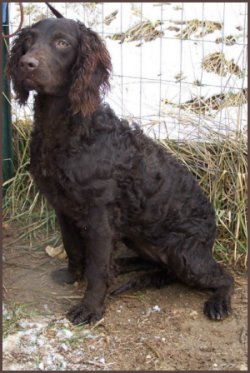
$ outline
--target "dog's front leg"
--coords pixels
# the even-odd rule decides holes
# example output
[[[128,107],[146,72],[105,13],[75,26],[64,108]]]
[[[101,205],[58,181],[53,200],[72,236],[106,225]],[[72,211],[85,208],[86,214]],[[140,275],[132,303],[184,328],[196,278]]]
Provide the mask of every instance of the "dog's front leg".
[[[86,252],[85,274],[87,282],[87,288],[82,302],[70,309],[67,316],[70,321],[75,324],[86,323],[84,322],[94,323],[102,317],[104,310],[104,303],[110,280],[110,257],[112,245],[112,235],[106,213],[102,213],[100,210],[91,214],[91,215],[87,229]]]

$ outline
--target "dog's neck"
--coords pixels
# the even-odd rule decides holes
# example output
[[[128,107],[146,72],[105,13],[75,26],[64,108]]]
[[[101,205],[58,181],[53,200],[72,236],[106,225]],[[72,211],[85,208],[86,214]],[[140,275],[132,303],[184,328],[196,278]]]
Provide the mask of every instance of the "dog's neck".
[[[72,115],[71,104],[70,100],[68,96],[54,96],[38,94],[35,96],[34,109],[34,125],[36,129],[40,129],[46,134],[51,135],[55,134],[55,137],[63,128],[68,127],[69,129],[77,127],[84,127],[86,134],[91,123],[91,118],[86,118],[80,113]]]
[[[35,97],[35,111],[40,111],[42,114],[55,117],[56,115],[60,116],[59,115],[66,112],[65,107],[69,107],[70,109],[70,101],[68,97],[69,96],[55,96],[44,94],[42,94],[38,93]]]

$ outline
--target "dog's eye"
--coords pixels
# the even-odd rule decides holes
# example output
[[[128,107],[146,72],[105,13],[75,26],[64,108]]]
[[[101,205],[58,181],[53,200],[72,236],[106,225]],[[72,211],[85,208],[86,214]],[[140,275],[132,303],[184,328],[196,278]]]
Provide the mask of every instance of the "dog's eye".
[[[57,48],[61,48],[61,49],[69,47],[70,45],[67,41],[63,39],[60,39],[55,42],[57,43],[55,43]]]

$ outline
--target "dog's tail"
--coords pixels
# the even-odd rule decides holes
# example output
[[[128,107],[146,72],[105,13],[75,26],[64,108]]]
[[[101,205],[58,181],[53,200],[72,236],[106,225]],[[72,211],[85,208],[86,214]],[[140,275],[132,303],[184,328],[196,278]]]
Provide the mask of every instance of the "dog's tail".
[[[47,2],[45,2],[46,4],[52,12],[57,18],[64,18],[63,15],[52,6]]]
[[[115,296],[131,289],[138,290],[150,287],[154,287],[159,288],[172,283],[176,281],[178,279],[172,273],[170,274],[167,270],[163,269],[165,270],[160,270],[149,273],[146,273],[131,279],[126,283],[113,291],[109,294],[112,296]]]

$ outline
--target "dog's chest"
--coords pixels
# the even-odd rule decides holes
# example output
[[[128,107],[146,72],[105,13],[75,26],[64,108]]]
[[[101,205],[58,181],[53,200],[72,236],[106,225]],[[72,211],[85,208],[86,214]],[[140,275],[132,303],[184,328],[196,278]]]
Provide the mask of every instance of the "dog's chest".
[[[60,139],[56,139],[55,133],[47,134],[45,135],[40,131],[35,130],[32,134],[30,148],[30,171],[36,181],[39,182],[39,180],[48,179],[46,178],[55,179],[56,177],[56,165],[55,167],[56,159],[56,152],[62,141]]]
[[[75,202],[70,193],[71,189],[69,181],[66,179],[64,174],[60,168],[58,162],[58,155],[64,152],[63,145],[66,149],[67,142],[55,133],[53,138],[49,136],[44,137],[40,131],[33,131],[30,147],[30,172],[39,190],[47,199],[52,206],[57,210],[67,214],[73,218],[82,216],[83,212],[81,207]]]

